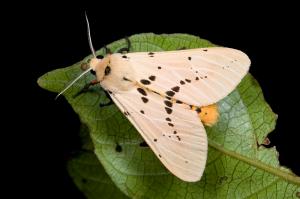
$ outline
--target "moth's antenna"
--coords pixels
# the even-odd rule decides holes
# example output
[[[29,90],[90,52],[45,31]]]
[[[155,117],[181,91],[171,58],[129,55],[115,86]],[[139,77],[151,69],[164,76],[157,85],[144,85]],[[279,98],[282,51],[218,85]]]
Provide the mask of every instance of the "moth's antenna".
[[[77,81],[83,76],[88,73],[88,72],[92,70],[91,66],[90,68],[85,71],[82,73],[75,79],[65,88],[57,95],[55,99],[56,99],[67,90]],[[85,14],[86,21],[87,23],[87,27],[88,39],[90,48],[92,53],[95,58],[96,58],[95,50],[94,49],[92,43],[90,32],[90,28],[88,18],[86,12]]]
[[[87,28],[88,38],[90,49],[94,57],[96,58],[96,54],[92,44],[91,36],[90,32],[90,28],[88,18],[86,13],[85,11],[85,16],[87,24]]]
[[[67,90],[78,80],[87,73],[91,70],[93,69],[91,68],[88,69],[82,73],[75,79],[65,88],[57,95],[55,99],[56,99]]]

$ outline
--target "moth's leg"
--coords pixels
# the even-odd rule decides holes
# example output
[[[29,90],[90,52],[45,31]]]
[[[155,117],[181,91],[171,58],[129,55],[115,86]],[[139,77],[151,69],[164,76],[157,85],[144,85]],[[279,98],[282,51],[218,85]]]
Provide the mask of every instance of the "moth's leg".
[[[83,93],[87,92],[91,86],[93,86],[99,83],[99,81],[95,79],[96,80],[93,80],[89,83],[84,86],[78,93],[73,96],[74,98]]]
[[[149,145],[144,141],[140,143],[139,146],[142,147],[149,147]]]
[[[82,90],[86,92],[87,90],[88,92],[88,89],[92,86],[97,85],[95,84],[101,83],[99,81],[95,79],[96,80],[93,80],[89,83],[85,85],[85,86]]]
[[[109,100],[110,101],[106,103],[102,103],[100,102],[99,106],[102,107],[108,106],[113,104],[113,102],[108,92],[106,91],[104,91],[106,96]]]
[[[119,49],[117,52],[118,53],[125,54],[129,52],[130,52],[131,44],[131,43],[128,37],[123,38],[125,39],[127,43],[127,47]]]
[[[90,73],[95,76],[96,76],[96,72],[93,70],[91,70]],[[98,81],[98,83],[99,83],[99,82]]]

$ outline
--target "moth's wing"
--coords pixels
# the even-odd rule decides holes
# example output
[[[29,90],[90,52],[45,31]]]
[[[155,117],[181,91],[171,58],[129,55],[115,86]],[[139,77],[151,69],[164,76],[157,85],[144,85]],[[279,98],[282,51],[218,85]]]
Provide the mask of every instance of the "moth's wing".
[[[147,80],[151,83],[144,86],[166,95],[166,91],[176,99],[192,105],[201,106],[205,106],[216,102],[228,95],[239,83],[248,71],[250,64],[250,60],[247,55],[240,51],[235,49],[219,47],[214,47],[210,48],[202,48],[186,50],[149,53],[131,53],[127,54],[128,59],[134,72],[136,77],[136,81]]]
[[[171,107],[166,106],[164,101],[167,100],[161,96],[150,91],[145,90],[146,96],[141,94],[137,89],[132,89],[131,91],[115,94],[111,94],[111,96],[116,105],[124,112],[127,117],[139,132],[158,158],[159,158],[169,171],[184,181],[198,181],[202,176],[205,166],[207,155],[207,138],[205,130],[196,112],[191,110],[187,105],[172,103]]]

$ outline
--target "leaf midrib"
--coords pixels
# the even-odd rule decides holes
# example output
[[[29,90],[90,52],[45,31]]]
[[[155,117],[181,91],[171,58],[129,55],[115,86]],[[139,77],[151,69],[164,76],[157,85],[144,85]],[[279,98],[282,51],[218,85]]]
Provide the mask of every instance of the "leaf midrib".
[[[258,168],[265,171],[270,173],[274,175],[292,183],[296,185],[300,186],[300,177],[296,176],[279,169],[263,163],[260,161],[253,159],[247,157],[237,153],[233,151],[228,150],[223,147],[216,142],[208,138],[208,145],[213,148],[227,155],[236,159],[244,162],[250,165]]]

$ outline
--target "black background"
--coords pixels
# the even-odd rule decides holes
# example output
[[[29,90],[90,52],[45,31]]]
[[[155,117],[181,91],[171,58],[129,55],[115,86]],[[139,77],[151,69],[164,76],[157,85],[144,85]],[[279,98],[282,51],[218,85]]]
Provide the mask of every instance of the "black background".
[[[70,6],[52,5],[35,5],[12,9],[3,19],[9,20],[4,31],[12,36],[11,45],[7,49],[13,57],[8,60],[13,68],[8,75],[4,75],[5,85],[17,84],[8,88],[13,95],[8,100],[18,106],[14,114],[10,114],[9,124],[11,128],[6,148],[8,159],[5,165],[14,170],[8,176],[7,184],[12,188],[11,194],[29,195],[33,198],[84,198],[74,185],[66,170],[66,163],[72,152],[80,146],[78,135],[79,121],[76,115],[64,99],[54,100],[55,94],[39,88],[36,82],[38,77],[51,70],[62,67],[68,66],[80,60],[90,53],[87,40],[84,13],[86,10],[90,21],[93,42],[96,49],[100,48],[104,45],[133,34],[146,32],[163,33],[189,33],[209,40],[216,44],[239,49],[247,53],[253,62],[250,71],[259,82],[263,90],[266,100],[278,116],[278,120],[276,130],[270,134],[271,146],[275,145],[278,151],[281,164],[289,167],[300,176],[299,155],[300,151],[297,126],[299,109],[297,93],[299,90],[298,85],[299,50],[294,47],[299,46],[297,17],[291,6],[270,4],[265,6],[244,3],[231,5],[221,5],[216,2],[212,5],[208,5],[185,2],[166,4],[150,2],[141,2],[135,8],[127,3],[120,4],[116,2],[111,4],[100,2],[100,4],[92,4],[75,8]]]

